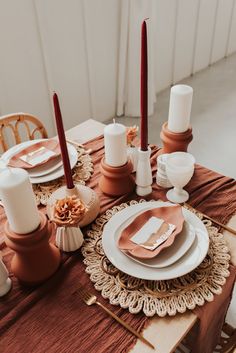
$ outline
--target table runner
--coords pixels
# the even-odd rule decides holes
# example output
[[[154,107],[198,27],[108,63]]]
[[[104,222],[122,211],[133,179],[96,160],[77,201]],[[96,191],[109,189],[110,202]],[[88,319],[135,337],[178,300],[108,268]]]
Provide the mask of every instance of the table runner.
[[[59,270],[52,278],[36,289],[27,289],[20,286],[13,276],[13,290],[4,298],[0,299],[0,351],[5,353],[28,352],[95,352],[99,353],[120,352],[128,352],[135,342],[135,338],[96,307],[87,307],[76,295],[72,295],[78,280],[94,293],[98,295],[99,299],[113,311],[137,329],[141,330],[144,326],[148,324],[149,320],[141,314],[131,315],[128,311],[109,305],[94,289],[84,269],[80,250],[70,256],[63,254],[62,259],[62,264]],[[232,179],[220,175],[200,166],[196,166],[195,174],[187,188],[191,195],[190,203],[206,214],[226,224],[236,210],[236,182]],[[124,201],[138,198],[136,194],[122,196],[113,199],[101,193],[98,188],[99,164],[104,152],[103,145],[103,137],[88,142],[85,147],[92,148],[93,152],[94,174],[88,184],[98,192],[101,202],[101,212]],[[225,285],[226,290],[211,303],[204,306],[201,312],[196,312],[201,319],[210,313],[209,306],[217,302],[222,312],[217,314],[218,318],[217,322],[221,322],[224,318],[230,299],[225,293],[230,293],[234,280],[234,274],[232,269],[231,274]],[[166,200],[166,191],[153,184],[153,193],[146,199],[159,199]],[[152,146],[152,164],[153,174],[155,176],[157,147]],[[204,326],[200,325],[198,337],[204,344],[208,341],[205,333]],[[3,247],[4,260],[8,266],[12,255],[11,251]],[[208,353],[212,351],[212,340],[209,345],[196,351]],[[1,209],[1,235],[3,235],[2,225],[5,217]],[[214,340],[217,333],[213,326]],[[208,324],[207,319],[204,323]]]

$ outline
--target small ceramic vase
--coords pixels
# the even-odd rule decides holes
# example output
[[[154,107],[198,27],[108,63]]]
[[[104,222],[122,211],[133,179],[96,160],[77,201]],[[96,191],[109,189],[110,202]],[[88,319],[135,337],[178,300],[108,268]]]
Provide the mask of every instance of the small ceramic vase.
[[[1,297],[8,293],[11,288],[12,284],[12,282],[10,278],[8,276],[9,274],[7,269],[0,257],[0,297]]]
[[[83,242],[84,239],[83,234],[79,227],[58,227],[56,233],[56,243],[57,247],[63,251],[68,252],[76,251],[77,250],[82,246]]]
[[[136,172],[138,159],[138,151],[137,147],[133,146],[128,146],[127,149],[127,155],[130,160],[131,160],[133,167],[132,173],[135,172]]]

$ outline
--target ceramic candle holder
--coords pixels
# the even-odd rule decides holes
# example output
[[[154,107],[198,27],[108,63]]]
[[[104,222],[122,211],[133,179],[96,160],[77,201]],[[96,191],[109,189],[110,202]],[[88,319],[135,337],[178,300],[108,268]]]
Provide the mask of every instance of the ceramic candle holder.
[[[86,213],[79,223],[78,224],[79,228],[87,225],[91,223],[97,216],[100,210],[100,204],[98,196],[91,188],[81,185],[76,185],[73,189],[69,189],[65,186],[62,187],[53,192],[48,201],[47,206],[47,213],[49,217],[49,219],[52,219],[52,214],[55,202],[60,199],[64,199],[67,196],[77,195],[84,203],[88,209]]]
[[[102,175],[99,181],[99,186],[102,192],[108,195],[113,196],[120,196],[132,192],[135,188],[135,183],[134,179],[131,174],[133,169],[132,163],[129,159],[125,165],[118,167],[112,167],[106,164],[104,158],[103,158],[100,165],[100,170]]]
[[[12,271],[19,281],[26,285],[33,286],[41,283],[48,279],[58,268],[60,264],[60,254],[59,249],[49,242],[49,239],[51,235],[52,227],[51,223],[49,223],[46,216],[41,212],[39,212],[40,216],[40,226],[34,231],[27,234],[17,234],[11,230],[8,221],[5,223],[6,245],[15,252],[11,264]]]
[[[181,133],[177,133],[173,132],[168,129],[168,124],[169,123],[165,122],[162,127],[162,129],[160,135],[161,139],[163,143],[163,147],[158,154],[158,155],[166,153],[170,153],[178,151],[187,152],[188,146],[191,141],[192,141],[193,137],[192,133],[192,129],[191,127],[186,131]]]
[[[131,160],[133,167],[132,171],[133,173],[136,172],[138,159],[138,148],[133,146],[129,146],[128,148],[127,146],[127,155],[130,160]]]
[[[138,159],[136,175],[136,191],[137,195],[141,196],[145,196],[150,194],[152,191],[152,175],[150,159],[151,153],[151,148],[150,150],[149,146],[147,151],[142,151],[139,147],[138,152]]]

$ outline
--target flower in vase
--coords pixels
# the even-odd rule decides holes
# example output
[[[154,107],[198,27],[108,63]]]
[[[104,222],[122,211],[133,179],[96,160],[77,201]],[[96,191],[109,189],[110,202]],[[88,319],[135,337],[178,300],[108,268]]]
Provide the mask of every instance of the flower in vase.
[[[133,146],[133,142],[136,137],[137,137],[138,129],[139,129],[138,126],[135,125],[131,127],[127,127],[126,129],[127,145],[131,147]]]
[[[85,214],[87,210],[87,208],[83,201],[76,196],[74,194],[73,196],[69,196],[62,199],[57,200],[54,206],[53,211],[53,216],[52,220],[59,226],[76,226]]]

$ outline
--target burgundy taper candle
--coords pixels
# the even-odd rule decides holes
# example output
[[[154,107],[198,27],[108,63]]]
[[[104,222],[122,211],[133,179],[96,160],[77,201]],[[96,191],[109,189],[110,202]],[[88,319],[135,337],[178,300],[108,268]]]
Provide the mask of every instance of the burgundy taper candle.
[[[141,133],[140,131],[141,139],[141,150],[145,152],[148,148],[148,60],[147,37],[147,30],[146,21],[144,20],[142,24],[141,37],[141,88],[140,92],[141,110]]]
[[[62,158],[64,170],[64,173],[66,181],[67,188],[70,189],[74,188],[73,177],[72,179],[72,174],[69,157],[67,147],[64,129],[62,117],[59,102],[58,97],[56,93],[53,94],[53,98],[55,117],[56,123],[58,136],[59,140]]]

